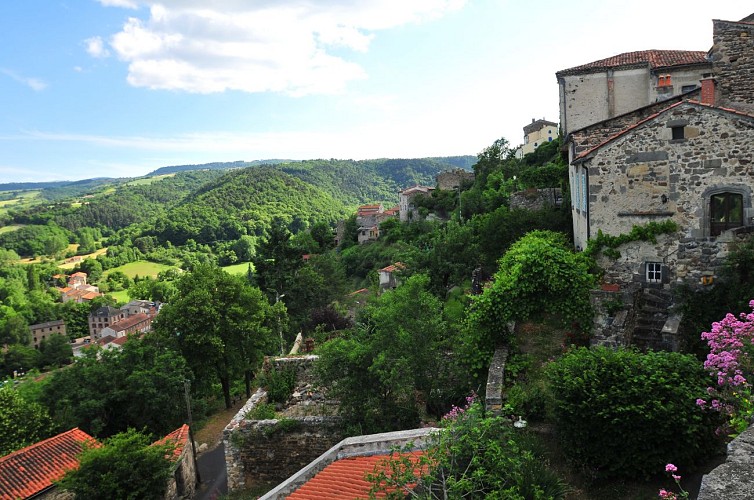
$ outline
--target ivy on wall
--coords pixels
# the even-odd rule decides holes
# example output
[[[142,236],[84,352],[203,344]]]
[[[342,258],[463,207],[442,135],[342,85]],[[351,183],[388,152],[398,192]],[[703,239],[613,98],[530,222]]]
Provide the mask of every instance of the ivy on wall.
[[[607,235],[600,230],[595,238],[589,240],[588,245],[584,253],[589,256],[593,257],[600,252],[607,256],[615,259],[619,258],[621,254],[617,249],[620,245],[635,241],[648,241],[656,244],[656,237],[661,234],[669,234],[678,231],[678,224],[672,220],[667,220],[660,222],[650,222],[644,225],[634,225],[629,233],[623,234],[617,236]]]

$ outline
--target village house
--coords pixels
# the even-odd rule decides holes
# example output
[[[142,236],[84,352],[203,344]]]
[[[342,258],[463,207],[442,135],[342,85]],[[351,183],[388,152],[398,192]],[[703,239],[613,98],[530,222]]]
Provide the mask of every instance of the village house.
[[[66,336],[66,326],[64,320],[56,320],[39,324],[31,325],[29,326],[31,334],[30,345],[37,349],[38,349],[43,340],[48,339],[54,335],[61,335]]]
[[[574,132],[566,138],[570,160],[569,172],[575,246],[581,249],[600,234],[618,236],[650,222],[674,221],[678,232],[657,237],[657,242],[637,241],[622,245],[619,258],[600,257],[600,264],[605,270],[604,282],[633,294],[633,317],[619,318],[626,325],[621,342],[656,348],[676,348],[674,336],[680,319],[671,315],[643,323],[642,303],[649,303],[648,309],[668,309],[672,303],[671,288],[680,283],[702,286],[711,284],[732,243],[753,227],[752,190],[754,175],[754,85],[750,76],[754,68],[754,24],[748,19],[737,22],[714,20],[713,26],[714,45],[708,55],[710,75],[699,80],[701,89],[635,110]],[[735,72],[730,61],[735,60]]]
[[[401,222],[406,222],[418,217],[418,211],[412,201],[418,196],[428,196],[436,188],[417,185],[403,190],[399,191],[399,218]]]
[[[29,446],[0,458],[0,499],[5,500],[43,499],[58,500],[74,498],[71,493],[58,489],[54,482],[62,478],[66,472],[79,467],[79,457],[84,446],[98,447],[102,446],[95,438],[77,428],[68,431]],[[173,463],[172,473],[166,484],[164,500],[176,500],[180,498],[193,498],[196,492],[197,479],[195,453],[188,426],[184,425],[153,444],[161,444],[167,443],[176,447],[169,458]]]
[[[641,107],[695,90],[703,76],[711,71],[711,64],[705,51],[653,50],[625,53],[556,72],[559,89],[560,113],[560,124],[564,137],[574,131],[595,123],[627,113]]]
[[[123,337],[136,333],[143,333],[151,330],[152,316],[145,313],[136,313],[138,314],[131,315],[117,321],[101,329],[98,334],[99,336],[103,337],[111,335],[117,339]]]
[[[523,127],[524,135],[524,143],[516,152],[517,158],[523,158],[524,155],[534,152],[541,144],[555,140],[558,136],[558,124],[547,120],[543,119],[532,119],[531,123]]]
[[[358,207],[356,217],[356,222],[358,226],[358,243],[361,244],[378,239],[380,234],[379,230],[379,226],[385,219],[397,217],[399,210],[397,206],[386,210],[382,204],[368,204]]]
[[[90,314],[88,319],[90,336],[93,341],[101,337],[101,331],[113,324],[127,317],[127,312],[123,310],[110,306],[104,306],[99,308]]]
[[[383,268],[378,271],[379,275],[379,290],[381,294],[384,291],[396,288],[400,283],[399,276],[400,272],[405,269],[405,263],[397,262],[393,264]]]
[[[62,288],[57,288],[61,293],[61,298],[62,302],[74,301],[75,302],[80,303],[93,300],[93,299],[102,295],[99,291],[99,288],[93,285],[87,284],[87,274],[83,272],[76,272],[69,277],[67,286]]]

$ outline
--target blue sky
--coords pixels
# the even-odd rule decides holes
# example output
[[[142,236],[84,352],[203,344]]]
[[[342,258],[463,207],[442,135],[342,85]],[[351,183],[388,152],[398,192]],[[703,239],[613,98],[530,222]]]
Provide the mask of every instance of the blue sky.
[[[104,176],[140,176],[161,166],[225,161],[267,159],[418,157],[476,154],[501,136],[514,145],[522,143],[522,127],[536,117],[558,121],[556,71],[623,52],[652,49],[708,50],[712,43],[712,19],[738,20],[752,13],[738,0],[676,2],[581,0],[576,1],[434,0],[27,0],[0,2],[0,30],[5,44],[0,54],[0,182],[70,180]]]

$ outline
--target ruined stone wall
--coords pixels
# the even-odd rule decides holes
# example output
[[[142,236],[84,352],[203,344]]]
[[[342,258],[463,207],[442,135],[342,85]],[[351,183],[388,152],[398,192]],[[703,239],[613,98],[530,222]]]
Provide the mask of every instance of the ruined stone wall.
[[[551,208],[559,205],[562,201],[562,196],[560,188],[546,188],[544,189],[530,189],[513,193],[509,201],[511,209],[540,210],[547,208]]]
[[[754,426],[751,426],[728,444],[726,462],[713,469],[710,473],[703,476],[697,500],[749,500],[754,497],[754,469],[752,465],[754,461]]]
[[[437,188],[441,190],[455,190],[465,182],[473,182],[475,177],[474,173],[461,169],[456,169],[439,173],[436,177]]]
[[[719,89],[720,105],[744,110],[751,113],[754,109],[754,55],[754,25],[744,23],[715,20],[713,24],[713,46],[709,54],[713,64],[713,71]]]
[[[277,420],[240,420],[232,430],[226,429],[224,438],[229,491],[241,490],[246,485],[256,481],[281,482],[315,459],[345,437],[342,428],[342,421],[337,417],[323,417],[309,416],[300,418],[289,418]]]

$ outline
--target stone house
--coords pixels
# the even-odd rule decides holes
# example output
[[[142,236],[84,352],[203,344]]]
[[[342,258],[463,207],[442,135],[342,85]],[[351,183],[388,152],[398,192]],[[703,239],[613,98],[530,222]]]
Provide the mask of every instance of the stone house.
[[[400,283],[399,276],[400,272],[405,269],[405,264],[399,262],[395,263],[379,270],[379,289],[380,293],[387,290],[396,288]]]
[[[418,212],[413,203],[414,198],[418,196],[428,196],[436,188],[417,185],[403,190],[399,192],[399,218],[401,222],[406,222],[418,217]]]
[[[123,337],[136,333],[142,333],[151,330],[152,317],[150,314],[138,313],[119,320],[101,329],[98,334],[100,337],[112,336],[117,339]]]
[[[30,345],[37,349],[42,341],[54,335],[61,335],[66,336],[66,326],[64,320],[56,320],[54,321],[47,322],[40,324],[30,325],[31,338]]]
[[[627,113],[643,106],[691,91],[697,88],[703,75],[711,71],[711,64],[705,51],[653,50],[646,50],[620,54],[607,58],[559,71],[556,75],[559,87],[560,121],[564,136],[589,125]]]
[[[111,306],[104,306],[99,308],[90,314],[88,319],[90,336],[93,341],[101,337],[101,330],[127,317],[127,312],[123,310],[115,308]]]
[[[754,143],[754,87],[750,75],[754,68],[754,24],[748,19],[740,22],[713,21],[714,44],[709,53],[709,75],[700,81],[701,88],[574,131],[566,139],[570,163],[569,170],[575,246],[581,250],[600,233],[616,236],[629,233],[634,225],[673,220],[679,229],[675,234],[659,236],[656,243],[634,242],[622,245],[619,259],[602,257],[600,263],[605,271],[604,281],[620,293],[624,302],[633,306],[607,328],[622,337],[617,343],[632,343],[645,347],[674,348],[679,318],[667,313],[643,314],[648,310],[668,310],[672,302],[671,288],[680,283],[702,286],[710,284],[731,246],[752,229],[752,202]]]

